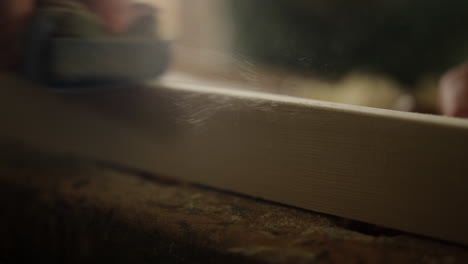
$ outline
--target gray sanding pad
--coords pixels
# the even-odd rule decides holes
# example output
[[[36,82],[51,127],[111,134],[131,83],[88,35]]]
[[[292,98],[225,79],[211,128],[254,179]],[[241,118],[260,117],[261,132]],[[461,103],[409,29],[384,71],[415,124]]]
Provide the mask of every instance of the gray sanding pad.
[[[119,35],[109,34],[102,29],[102,25],[97,19],[75,7],[66,9],[53,7],[39,10],[31,19],[26,31],[24,56],[21,64],[20,73],[28,78],[54,88],[70,88],[98,86],[119,85],[136,82],[147,79],[157,77],[163,73],[168,67],[170,59],[170,43],[159,39],[154,33],[154,27],[158,24],[152,18],[143,20],[150,22],[135,30]]]
[[[69,83],[109,81],[128,81],[152,78],[158,76],[167,68],[169,60],[169,43],[160,41],[130,40],[94,40],[60,39],[52,39],[49,44],[48,64],[47,69],[44,73],[49,82],[59,83]]]

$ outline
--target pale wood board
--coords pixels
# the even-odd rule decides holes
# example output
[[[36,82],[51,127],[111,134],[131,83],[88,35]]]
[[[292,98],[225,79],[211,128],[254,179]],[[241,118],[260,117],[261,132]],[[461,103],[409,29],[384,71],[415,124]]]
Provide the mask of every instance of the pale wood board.
[[[178,77],[170,78],[140,87],[84,92],[57,93],[4,74],[0,79],[0,100],[1,141],[25,144],[47,151],[80,155],[145,170],[159,175],[173,177],[295,206],[451,241],[468,244],[468,164],[466,160],[468,149],[468,122],[464,120],[336,104],[269,94],[197,84]]]

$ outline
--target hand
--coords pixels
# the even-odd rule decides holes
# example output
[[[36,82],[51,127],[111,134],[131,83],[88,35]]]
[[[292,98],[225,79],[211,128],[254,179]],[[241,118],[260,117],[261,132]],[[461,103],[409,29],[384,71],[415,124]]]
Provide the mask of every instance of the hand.
[[[449,71],[441,78],[440,85],[440,102],[441,110],[442,114],[449,116],[460,117],[468,118],[468,63],[466,63]]]
[[[2,70],[6,70],[14,68],[18,61],[21,51],[21,42],[23,31],[28,19],[32,14],[36,0],[0,0],[0,24],[4,27],[0,31],[0,65]],[[130,0],[81,0],[86,4],[91,11],[103,18],[110,32],[118,33],[123,31],[129,26],[131,18]],[[61,0],[64,1],[71,1],[69,0]]]

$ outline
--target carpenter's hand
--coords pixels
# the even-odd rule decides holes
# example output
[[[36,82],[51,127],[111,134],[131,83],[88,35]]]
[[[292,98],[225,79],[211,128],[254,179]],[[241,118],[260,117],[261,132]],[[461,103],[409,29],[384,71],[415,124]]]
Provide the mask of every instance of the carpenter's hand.
[[[36,0],[0,0],[0,65],[2,70],[13,68],[16,64],[21,51],[21,40],[23,31],[26,23],[33,10]],[[128,26],[130,22],[130,0],[81,0],[88,6],[90,10],[102,17],[110,32],[120,32],[125,30]],[[64,1],[71,1],[69,0],[61,0]]]
[[[451,116],[468,118],[468,63],[460,66],[451,70],[443,76],[440,82],[440,100],[441,110],[444,115]]]

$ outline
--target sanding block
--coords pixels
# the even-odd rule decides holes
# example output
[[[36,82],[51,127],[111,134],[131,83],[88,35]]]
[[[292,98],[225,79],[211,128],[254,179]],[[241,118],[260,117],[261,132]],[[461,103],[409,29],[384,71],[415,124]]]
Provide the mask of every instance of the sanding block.
[[[126,32],[119,34],[112,34],[107,30],[103,21],[79,2],[70,0],[46,1],[38,6],[27,27],[25,39],[25,49],[20,68],[20,73],[30,79],[54,88],[73,88],[128,84],[159,76],[168,68],[170,57],[170,42],[159,39],[156,11],[149,6],[146,14],[136,19]]]

